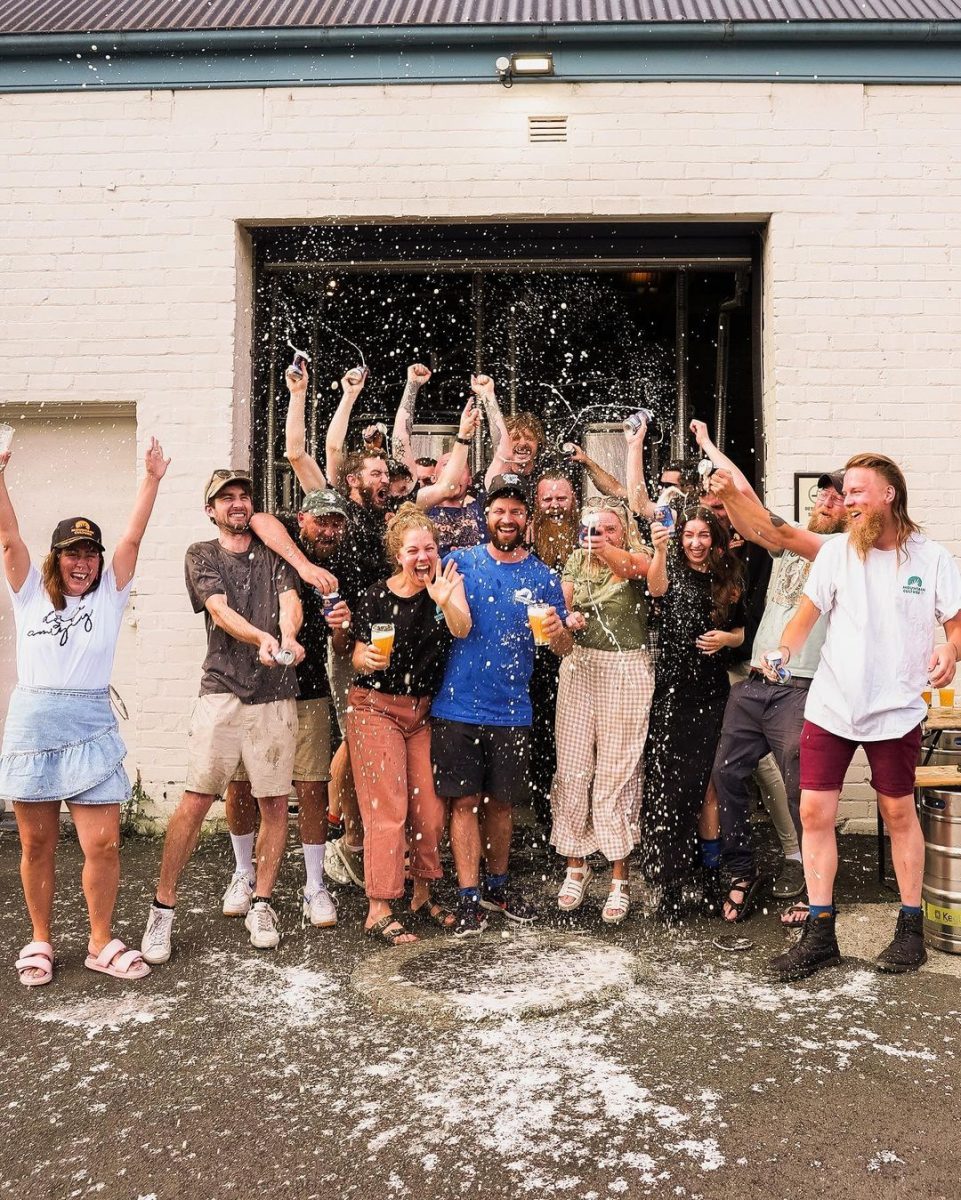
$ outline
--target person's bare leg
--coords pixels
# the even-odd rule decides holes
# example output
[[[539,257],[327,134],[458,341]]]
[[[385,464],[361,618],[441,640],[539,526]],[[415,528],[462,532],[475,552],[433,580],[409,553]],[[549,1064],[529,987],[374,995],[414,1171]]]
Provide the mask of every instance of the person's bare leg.
[[[159,879],[156,891],[156,899],[162,904],[173,907],[176,901],[177,887],[181,873],[196,847],[203,821],[213,801],[215,796],[185,791],[181,801],[168,823],[164,841]]]
[[[55,852],[59,836],[59,801],[27,803],[13,802],[21,846],[20,871],[25,900],[33,931],[31,940],[51,943],[51,918],[55,884]],[[25,973],[30,977],[36,977],[44,973],[31,968]]]
[[[612,880],[629,881],[629,862],[627,858],[619,860],[612,861]]]
[[[253,797],[249,781],[231,781],[228,785],[224,798],[225,802],[225,817],[230,834],[236,836],[248,836],[256,831],[257,804]]]
[[[450,803],[450,845],[460,888],[475,888],[479,886],[479,875],[481,852],[481,842],[478,809],[481,797],[474,795],[452,799]]]
[[[345,825],[345,836],[348,847],[358,849],[362,847],[364,838],[363,829],[354,783],[348,746],[345,738],[332,759],[330,787],[331,794],[336,797],[336,803]]]
[[[119,856],[120,824],[120,804],[100,805],[74,805],[67,802],[84,856],[82,884],[87,904],[91,930],[88,951],[95,956],[112,940],[111,926],[119,884],[120,871]]]
[[[256,876],[256,896],[269,899],[275,886],[287,840],[288,810],[288,796],[257,798],[261,818],[255,856]]]
[[[839,789],[831,791],[802,790],[800,808],[803,833],[804,859],[804,869],[810,905],[831,906],[838,861],[836,831],[835,825],[840,793]]]
[[[700,812],[698,826],[698,834],[701,839],[707,841],[715,841],[721,837],[720,825],[719,804],[717,793],[712,780],[708,785]]]
[[[495,798],[484,796],[480,808],[479,814],[482,851],[486,866],[487,875],[507,875],[511,841],[513,829],[512,806],[501,802]]]
[[[298,802],[298,830],[301,844],[317,845],[326,843],[328,831],[327,813],[328,809],[328,783],[319,781],[301,781],[294,784]]]
[[[920,906],[923,877],[925,850],[922,830],[916,812],[913,795],[894,797],[878,794],[878,802],[881,814],[890,837],[892,862],[899,888],[901,903],[908,906]],[[805,828],[805,854],[808,846]]]

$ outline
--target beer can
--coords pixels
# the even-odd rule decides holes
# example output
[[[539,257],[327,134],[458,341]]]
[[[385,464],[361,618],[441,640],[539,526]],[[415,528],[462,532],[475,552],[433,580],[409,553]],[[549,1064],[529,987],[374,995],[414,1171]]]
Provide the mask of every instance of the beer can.
[[[697,471],[702,480],[708,477],[716,470],[716,466],[709,458],[701,458],[697,465]]]
[[[571,442],[562,442],[559,448],[562,454],[571,458],[577,449],[576,444]]]
[[[650,410],[642,408],[627,417],[624,422],[624,426],[625,430],[636,433],[643,427],[650,427],[654,421],[654,415]]]
[[[791,678],[791,673],[787,668],[783,666],[783,655],[776,651],[769,652],[764,655],[765,660],[777,676],[780,681],[785,682]]]
[[[310,362],[310,356],[304,351],[291,347],[294,350],[294,354],[290,370],[296,379],[302,379],[304,373],[302,368],[304,364]]]
[[[272,655],[274,659],[279,665],[286,667],[293,665],[295,658],[294,652],[288,649],[282,648]]]
[[[329,615],[332,611],[340,602],[340,596],[338,592],[334,591],[325,595],[321,593],[323,604],[323,612],[325,617]]]

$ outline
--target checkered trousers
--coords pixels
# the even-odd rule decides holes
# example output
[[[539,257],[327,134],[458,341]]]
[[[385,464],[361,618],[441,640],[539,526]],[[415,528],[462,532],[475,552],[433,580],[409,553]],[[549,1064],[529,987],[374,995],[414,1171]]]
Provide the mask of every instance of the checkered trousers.
[[[639,818],[641,808],[643,756],[654,685],[653,669],[648,650],[600,651],[577,646],[561,663],[556,714],[557,765],[551,796],[553,819],[551,842],[561,855],[580,858],[599,851],[611,862],[626,858],[640,839]]]

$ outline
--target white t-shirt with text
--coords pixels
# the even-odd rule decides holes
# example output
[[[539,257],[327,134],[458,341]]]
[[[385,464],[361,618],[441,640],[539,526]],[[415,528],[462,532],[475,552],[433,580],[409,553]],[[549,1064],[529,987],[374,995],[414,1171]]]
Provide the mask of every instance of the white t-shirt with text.
[[[13,604],[17,635],[17,662],[19,683],[26,686],[72,689],[102,689],[109,685],[120,626],[133,583],[118,592],[112,567],[106,567],[98,589],[81,597],[67,597],[65,610],[55,610],[43,584],[39,570],[31,565],[26,581],[17,593],[8,587]]]
[[[901,551],[871,549],[863,561],[845,534],[826,541],[815,560],[803,592],[826,617],[827,630],[819,665],[810,688],[805,710],[805,718],[831,732],[854,741],[877,741],[901,737],[919,724],[927,713],[921,693],[928,685],[928,664],[935,645],[935,628],[961,611],[961,574],[948,550],[920,535],[912,535]]]

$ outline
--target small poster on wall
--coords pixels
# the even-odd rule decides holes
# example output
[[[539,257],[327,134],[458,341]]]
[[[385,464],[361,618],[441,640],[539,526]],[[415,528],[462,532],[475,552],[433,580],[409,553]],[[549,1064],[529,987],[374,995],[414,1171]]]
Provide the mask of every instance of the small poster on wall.
[[[801,525],[806,526],[813,512],[819,490],[818,481],[825,472],[817,473],[795,473],[794,512],[794,520]]]

